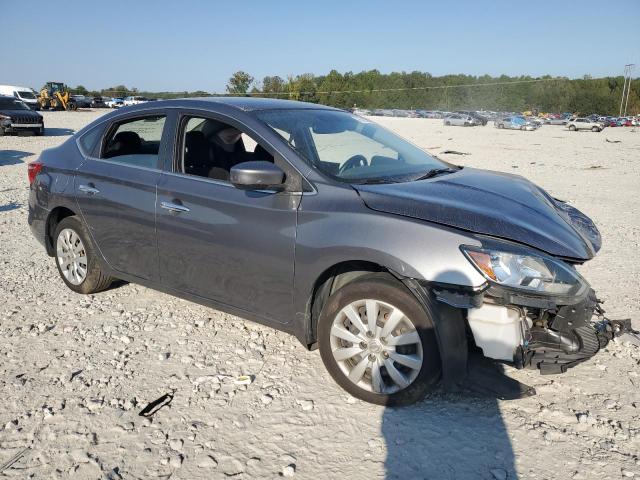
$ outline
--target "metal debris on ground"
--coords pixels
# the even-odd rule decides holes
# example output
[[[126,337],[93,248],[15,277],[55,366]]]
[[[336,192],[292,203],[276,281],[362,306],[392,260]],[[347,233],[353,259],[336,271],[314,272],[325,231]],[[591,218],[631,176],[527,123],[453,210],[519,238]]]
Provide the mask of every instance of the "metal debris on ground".
[[[441,154],[446,154],[463,155],[470,155],[470,153],[457,151],[453,150],[446,150]]]
[[[151,402],[140,411],[138,415],[145,417],[150,417],[163,407],[168,405],[172,402],[173,398],[173,393],[168,393]]]

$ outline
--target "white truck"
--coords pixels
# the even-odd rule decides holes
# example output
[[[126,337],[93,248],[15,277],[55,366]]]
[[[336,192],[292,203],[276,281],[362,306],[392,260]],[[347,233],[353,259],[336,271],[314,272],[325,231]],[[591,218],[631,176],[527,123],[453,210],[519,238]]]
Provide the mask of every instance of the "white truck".
[[[36,92],[32,89],[28,87],[24,87],[8,85],[0,85],[0,95],[12,96],[23,102],[33,110],[40,110]]]
[[[129,96],[123,99],[123,106],[127,106],[140,104],[141,103],[145,103],[149,101],[146,97],[140,96]]]
[[[573,131],[582,130],[590,130],[595,132],[599,132],[604,129],[604,123],[598,122],[593,121],[587,118],[576,118],[567,122],[566,126],[569,130]]]

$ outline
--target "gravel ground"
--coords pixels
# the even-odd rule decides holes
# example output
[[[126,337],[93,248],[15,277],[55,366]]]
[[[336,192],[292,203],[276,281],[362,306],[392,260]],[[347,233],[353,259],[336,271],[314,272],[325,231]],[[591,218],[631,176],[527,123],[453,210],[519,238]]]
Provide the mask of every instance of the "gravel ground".
[[[103,112],[46,112],[47,137],[0,137],[0,474],[12,478],[175,478],[187,479],[250,478],[351,478],[615,479],[640,476],[640,348],[625,342],[613,343],[596,357],[561,376],[541,376],[531,371],[510,371],[511,376],[536,387],[539,395],[514,402],[437,393],[418,405],[403,409],[387,409],[356,401],[338,388],[325,371],[317,352],[308,352],[291,336],[129,283],[97,295],[80,296],[65,288],[54,266],[27,228],[27,164],[44,149],[55,146]],[[611,317],[630,317],[639,329],[639,248],[640,132],[615,127],[600,133],[574,133],[549,125],[535,132],[503,131],[490,127],[445,127],[438,121],[415,119],[376,119],[437,155],[446,149],[468,152],[469,156],[441,155],[454,163],[522,174],[591,215],[601,229],[605,245],[597,258],[580,268],[603,299]],[[137,415],[146,404],[166,394],[173,394],[173,401],[149,419]],[[238,375],[251,375],[251,384],[238,384]]]

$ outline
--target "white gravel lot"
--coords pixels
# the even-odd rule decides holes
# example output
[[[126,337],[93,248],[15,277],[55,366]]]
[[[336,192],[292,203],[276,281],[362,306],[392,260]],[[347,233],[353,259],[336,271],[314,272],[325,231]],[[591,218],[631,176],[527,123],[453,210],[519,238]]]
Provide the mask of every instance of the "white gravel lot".
[[[130,283],[97,295],[80,296],[65,288],[54,266],[27,226],[27,163],[103,112],[45,112],[49,134],[44,137],[0,137],[0,478],[157,478],[188,479],[251,478],[456,479],[460,478],[611,479],[640,477],[640,348],[628,343],[613,343],[596,357],[561,376],[541,376],[533,371],[510,371],[515,378],[536,388],[538,396],[516,401],[500,401],[438,393],[418,405],[403,409],[387,409],[353,400],[331,381],[316,352],[308,352],[291,336]],[[603,298],[608,314],[614,318],[632,317],[635,327],[640,329],[640,258],[640,131],[613,127],[601,133],[573,133],[551,125],[534,132],[504,131],[491,127],[446,127],[438,120],[375,118],[436,155],[447,149],[468,152],[467,156],[441,155],[445,159],[464,165],[522,174],[590,215],[602,230],[604,245],[598,257],[579,269]],[[137,414],[147,403],[173,391],[173,401],[148,420]],[[250,386],[233,383],[240,373],[253,376]]]

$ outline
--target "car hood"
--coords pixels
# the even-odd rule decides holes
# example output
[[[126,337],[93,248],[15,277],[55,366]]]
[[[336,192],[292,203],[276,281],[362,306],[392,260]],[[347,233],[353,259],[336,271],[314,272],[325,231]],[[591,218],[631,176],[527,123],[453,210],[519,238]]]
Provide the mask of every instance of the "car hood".
[[[42,116],[36,112],[32,110],[0,110],[0,115],[7,117],[35,117],[39,118]]]
[[[521,176],[469,168],[465,168],[456,172],[425,180],[401,183],[363,185],[358,183],[353,185],[367,206],[373,210],[416,218],[480,234],[484,234],[514,241],[531,246],[553,255],[583,261],[592,258],[601,246],[600,234],[592,221],[578,210],[564,202],[553,198],[546,192]]]

